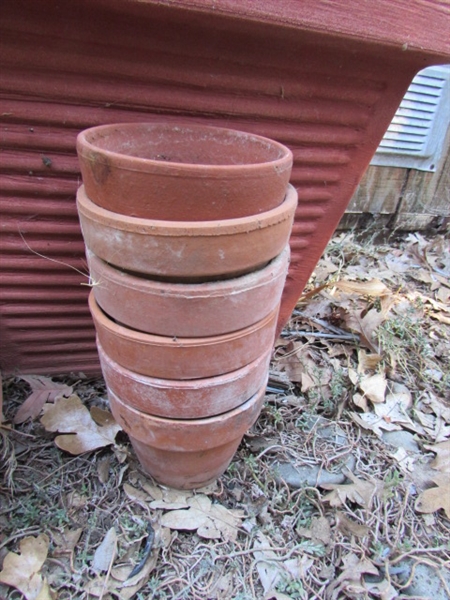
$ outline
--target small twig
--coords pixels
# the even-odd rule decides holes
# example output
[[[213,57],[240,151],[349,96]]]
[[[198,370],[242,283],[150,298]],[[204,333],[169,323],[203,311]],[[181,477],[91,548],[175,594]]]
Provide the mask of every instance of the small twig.
[[[71,574],[71,570],[68,566],[67,564],[66,564],[62,561],[52,557],[47,557],[47,559],[46,560],[51,563],[55,564],[61,567],[66,573],[70,575]]]
[[[0,544],[0,549],[1,549],[6,546],[12,541],[26,536],[41,532],[41,527],[35,527],[16,533],[5,540]]]
[[[247,555],[252,554],[256,551],[259,552],[278,552],[285,551],[287,547],[258,547],[231,553],[224,555],[218,555],[212,558],[214,564],[218,559],[229,559],[231,560],[238,557]],[[296,551],[301,551],[301,545],[297,545],[293,548],[282,557],[273,557],[269,560],[284,560],[292,555]]]
[[[173,600],[176,600],[182,596],[188,590],[192,588],[195,584],[203,575],[202,570],[195,576],[193,580],[188,579],[188,584],[173,597]],[[189,575],[193,572],[194,568],[204,559],[205,553],[202,553],[192,566],[189,567],[187,573]]]
[[[257,461],[267,453],[275,449],[280,449],[285,451],[288,449],[283,445],[278,444],[274,444],[270,446],[261,451],[255,458]]]
[[[402,554],[394,559],[391,560],[390,563],[392,565],[402,561],[409,556],[422,553],[424,554],[434,552],[441,552],[449,549],[445,546],[440,546],[433,548],[416,548]]]
[[[291,313],[295,316],[303,317],[305,321],[307,320],[319,325],[332,332],[341,335],[346,335],[349,333],[342,329],[337,327],[322,319],[317,318],[303,315],[303,313],[296,309]]]
[[[308,292],[303,295],[298,299],[297,304],[299,304],[311,298],[324,289],[328,287],[333,284],[330,282],[317,286]]]
[[[53,471],[46,477],[40,481],[40,485],[46,481],[50,478],[54,476],[57,472],[62,470],[66,468],[67,466],[73,462],[77,461],[80,457],[81,456],[75,456],[75,457],[71,459],[66,463],[62,465],[58,468]]]
[[[0,429],[6,430],[7,431],[13,434],[15,434],[34,439],[37,439],[37,436],[30,434],[25,433],[12,428],[10,425],[4,424],[0,424]]]
[[[329,333],[310,331],[303,331],[291,330],[287,332],[290,336],[299,336],[297,337],[306,336],[317,337],[326,339],[341,340],[359,342],[359,336],[352,334],[345,334]]]
[[[271,385],[267,385],[266,387],[266,391],[267,393],[280,394],[284,394],[288,391],[286,390],[288,389],[275,387]]]

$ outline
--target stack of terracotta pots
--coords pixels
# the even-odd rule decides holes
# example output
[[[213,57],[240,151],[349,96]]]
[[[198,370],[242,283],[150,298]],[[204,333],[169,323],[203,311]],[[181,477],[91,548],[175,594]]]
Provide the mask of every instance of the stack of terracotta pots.
[[[77,193],[77,203],[93,288],[89,301],[96,329],[98,349],[113,415],[129,436],[143,468],[159,482],[175,488],[194,488],[208,484],[225,471],[243,436],[258,417],[263,401],[280,300],[289,263],[289,240],[298,194],[289,183],[293,155],[285,146],[265,138],[231,130],[197,125],[146,124],[109,125],[92,128],[79,134],[77,146],[84,184]]]

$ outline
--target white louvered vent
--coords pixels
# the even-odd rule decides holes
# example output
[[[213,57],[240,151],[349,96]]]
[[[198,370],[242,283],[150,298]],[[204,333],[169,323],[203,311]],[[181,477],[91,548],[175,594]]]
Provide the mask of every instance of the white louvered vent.
[[[400,105],[371,162],[372,165],[411,168],[427,171],[434,171],[442,151],[447,130],[450,123],[450,65],[426,68],[418,73],[411,84]]]

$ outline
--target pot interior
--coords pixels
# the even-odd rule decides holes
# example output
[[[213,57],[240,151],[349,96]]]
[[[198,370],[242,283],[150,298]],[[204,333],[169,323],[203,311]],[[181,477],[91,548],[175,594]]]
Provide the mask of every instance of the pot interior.
[[[85,132],[85,138],[94,149],[150,161],[184,164],[227,166],[270,163],[288,157],[291,152],[282,145],[263,137],[223,128],[203,126],[138,123],[140,124],[122,124],[97,127]]]

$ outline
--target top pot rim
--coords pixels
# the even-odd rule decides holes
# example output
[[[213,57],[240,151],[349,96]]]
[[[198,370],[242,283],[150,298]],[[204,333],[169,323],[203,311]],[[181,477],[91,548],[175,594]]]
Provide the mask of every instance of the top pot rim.
[[[163,121],[159,122],[139,122],[104,124],[81,131],[77,137],[77,151],[85,160],[105,163],[120,162],[120,169],[130,171],[150,172],[163,169],[169,174],[183,171],[183,176],[216,175],[226,172],[227,177],[238,176],[269,168],[281,173],[292,167],[293,155],[290,149],[279,142],[263,136],[238,130],[201,124],[175,124]],[[260,148],[265,146],[269,153],[277,152],[277,156],[266,160],[233,164],[228,162],[221,164],[202,162],[179,162],[174,160],[147,158],[108,149],[95,144],[96,140],[104,139],[115,132],[127,130],[131,131],[136,130],[142,131],[143,128],[156,130],[160,129],[174,131],[194,132],[196,136],[209,135],[212,141],[214,134],[218,134],[221,138],[229,137],[238,140],[246,139],[258,144]]]

